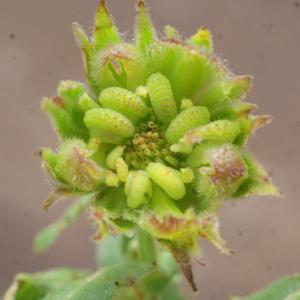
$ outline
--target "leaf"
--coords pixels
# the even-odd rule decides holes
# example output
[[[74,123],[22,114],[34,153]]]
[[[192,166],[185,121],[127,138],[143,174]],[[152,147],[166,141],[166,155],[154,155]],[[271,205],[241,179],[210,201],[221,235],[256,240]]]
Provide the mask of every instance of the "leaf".
[[[275,282],[258,292],[252,295],[242,298],[235,297],[230,300],[300,300],[300,274],[294,274],[296,275],[287,276]]]
[[[181,294],[176,284],[176,281],[173,280],[165,289],[162,293],[160,297],[161,300],[185,300],[185,299]]]
[[[122,236],[110,236],[105,239],[99,244],[97,246],[97,259],[98,265],[101,265],[102,267],[106,267],[122,263],[126,261],[127,259],[125,254],[123,250],[124,248],[123,246],[125,242],[126,237]]]
[[[181,276],[181,275],[178,264],[177,263],[174,257],[170,252],[162,250],[164,249],[162,248],[161,248],[159,253],[157,256],[157,263],[160,269],[167,273],[171,276],[172,275],[176,278]]]
[[[37,235],[34,240],[34,251],[40,253],[44,252],[52,246],[53,246],[61,234],[64,229],[61,225],[61,223],[57,222],[45,228],[37,234]]]
[[[166,287],[172,278],[165,273],[156,268],[154,268],[152,272],[147,275],[141,282],[142,285],[147,294],[156,295],[160,294]]]
[[[3,300],[39,300],[43,298],[47,293],[60,289],[68,285],[84,278],[87,276],[87,272],[80,271],[61,268],[62,269],[54,269],[46,272],[42,272],[33,274],[20,274],[16,275],[13,283],[4,296]]]
[[[150,244],[146,233],[142,231],[139,234],[139,240],[141,244],[139,247],[140,255],[140,259],[147,261],[151,264],[152,267],[150,272],[143,278],[141,280],[136,287],[119,287],[117,295],[113,300],[127,300],[140,299],[136,293],[137,289],[140,294],[151,295],[149,299],[171,300],[184,300],[180,295],[179,291],[177,290],[176,285],[179,280],[180,276],[179,270],[176,261],[170,253],[157,248],[156,249],[158,252],[155,267],[153,264],[155,257],[149,256],[147,249],[147,245],[152,249],[151,242]],[[130,247],[127,237],[121,236],[110,237],[103,240],[97,250],[98,262],[103,266],[115,266],[126,262],[133,261],[138,258],[133,255],[127,255]]]
[[[133,286],[141,278],[148,274],[151,269],[151,265],[132,263],[125,263],[107,268],[94,274],[76,285],[70,286],[58,292],[53,292],[46,296],[43,300],[62,300],[60,299],[69,300],[112,300],[117,294],[117,290],[120,288]]]
[[[80,216],[90,203],[91,199],[90,195],[82,198],[76,203],[67,210],[61,218],[55,223],[48,226],[41,231],[37,234],[34,240],[34,245],[33,247],[36,252],[40,253],[45,251],[53,245],[57,240],[64,230],[65,230],[74,223],[76,219]]]
[[[139,245],[139,252],[141,260],[147,263],[155,263],[156,259],[156,249],[155,242],[151,235],[148,233],[144,231],[140,230],[138,235]]]
[[[300,290],[299,290],[294,293],[289,295],[285,300],[299,300],[300,298]]]

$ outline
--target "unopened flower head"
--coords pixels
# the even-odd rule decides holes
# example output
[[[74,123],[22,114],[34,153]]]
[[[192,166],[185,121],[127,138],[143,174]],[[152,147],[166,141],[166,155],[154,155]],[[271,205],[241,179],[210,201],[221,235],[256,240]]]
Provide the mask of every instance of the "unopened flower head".
[[[184,257],[188,257],[195,250],[198,236],[208,239],[223,252],[231,253],[218,233],[218,211],[224,201],[250,195],[277,195],[278,191],[272,184],[267,173],[246,148],[247,140],[253,132],[270,121],[270,117],[252,115],[256,105],[243,101],[252,86],[252,76],[235,76],[214,52],[211,34],[207,28],[200,28],[192,37],[185,39],[172,26],[166,26],[164,33],[159,35],[153,27],[144,2],[139,0],[136,5],[137,14],[134,41],[124,41],[109,13],[104,1],[100,2],[96,15],[94,29],[91,37],[87,36],[79,24],[74,24],[74,34],[78,45],[81,50],[87,79],[87,85],[74,81],[63,81],[59,86],[57,96],[43,100],[43,108],[50,118],[61,142],[56,153],[46,148],[41,153],[46,170],[55,181],[58,195],[95,195],[91,207],[95,222],[99,227],[98,238],[109,232],[131,234],[139,227],[150,233],[163,245],[170,249],[181,264],[186,276],[190,277],[189,270],[184,267]]]

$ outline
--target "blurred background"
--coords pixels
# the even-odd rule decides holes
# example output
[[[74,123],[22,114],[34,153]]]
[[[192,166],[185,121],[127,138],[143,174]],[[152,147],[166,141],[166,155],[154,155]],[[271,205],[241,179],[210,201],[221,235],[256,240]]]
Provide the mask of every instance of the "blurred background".
[[[191,299],[216,300],[228,299],[230,295],[244,295],[287,273],[300,272],[300,199],[300,154],[300,1],[292,0],[148,0],[154,23],[161,32],[165,24],[176,26],[187,38],[201,26],[208,26],[214,34],[215,48],[222,57],[228,59],[229,65],[237,74],[252,74],[255,78],[254,87],[248,99],[259,105],[259,112],[274,115],[274,121],[270,126],[260,131],[250,142],[250,147],[273,175],[273,179],[284,194],[284,198],[251,198],[238,202],[228,202],[222,210],[221,219],[222,234],[236,252],[231,258],[223,255],[203,241],[205,268],[195,262],[194,269],[200,294],[193,296],[187,285],[183,284],[184,291]],[[40,145],[56,147],[56,137],[40,107],[42,97],[54,95],[59,81],[63,79],[82,79],[84,75],[79,51],[73,41],[71,23],[76,21],[84,25],[87,30],[91,30],[97,0],[28,0],[24,1],[0,0],[0,7],[0,155],[0,295],[18,271],[31,272],[57,266],[95,268],[94,249],[88,238],[94,233],[85,216],[70,229],[48,253],[36,256],[32,251],[32,238],[39,229],[55,220],[64,210],[66,203],[61,203],[47,214],[42,209],[42,202],[51,187],[42,171],[36,153]],[[134,13],[134,0],[110,0],[108,4],[122,31],[131,39]]]

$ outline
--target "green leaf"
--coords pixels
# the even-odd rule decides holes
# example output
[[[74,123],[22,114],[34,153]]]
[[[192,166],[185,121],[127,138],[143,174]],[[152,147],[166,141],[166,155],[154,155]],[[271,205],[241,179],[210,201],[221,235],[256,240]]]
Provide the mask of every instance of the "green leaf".
[[[49,248],[55,243],[64,230],[65,230],[74,223],[76,219],[80,216],[90,203],[92,197],[88,196],[81,199],[67,210],[61,218],[56,223],[52,224],[45,228],[37,234],[34,240],[34,250],[39,253],[46,251]]]
[[[161,294],[163,298],[156,298],[164,300],[168,292],[166,290],[173,281],[173,288],[177,287],[174,280],[180,278],[178,266],[173,257],[170,253],[157,248],[156,248],[153,240],[150,235],[143,231],[139,231],[138,237],[136,239],[137,244],[123,236],[109,237],[100,243],[97,252],[98,261],[101,266],[116,266],[126,262],[138,262],[143,265],[142,261],[152,266],[150,271],[138,283],[136,287],[143,295],[152,295],[149,299],[153,296],[160,297]],[[123,298],[114,298],[114,300],[137,299],[132,287],[119,286],[118,293]]]
[[[106,267],[122,263],[126,261],[127,260],[124,249],[125,241],[126,237],[122,236],[110,236],[105,239],[98,245],[97,246],[97,263],[103,267]]]
[[[159,255],[157,255],[157,262],[160,269],[167,273],[171,276],[172,274],[176,279],[176,277],[180,277],[180,272],[179,267],[174,257],[170,252],[160,249]]]
[[[230,300],[300,300],[300,274],[294,274],[296,275],[286,276],[281,279],[270,285],[258,292],[252,295],[242,298],[233,298]]]
[[[95,202],[93,203],[96,208],[103,208],[109,215],[111,217],[115,219],[121,217],[125,206],[126,200],[125,195],[123,189],[119,189],[107,187],[106,189],[99,193],[95,199]]]
[[[299,290],[294,293],[288,296],[285,300],[299,300],[300,298],[300,290]]]
[[[134,286],[138,280],[148,274],[151,269],[151,266],[142,264],[130,263],[126,263],[110,267],[96,273],[85,280],[75,285],[67,287],[61,291],[48,294],[43,300],[62,300],[60,299],[69,300],[112,300],[117,294],[119,288]]]
[[[167,274],[156,268],[154,270],[143,279],[141,283],[143,287],[147,294],[157,295],[161,293],[166,287],[172,278],[167,275]]]
[[[140,257],[142,261],[149,263],[155,263],[156,259],[156,251],[155,242],[152,236],[148,233],[144,231],[140,230],[138,236],[139,243],[139,247]]]
[[[53,224],[48,226],[38,233],[34,240],[34,251],[40,253],[44,252],[52,246],[53,246],[61,234],[64,229],[62,228],[62,224],[59,222]]]
[[[176,284],[176,281],[173,280],[165,289],[162,293],[160,297],[160,300],[185,300],[185,299],[181,294]]]
[[[87,272],[72,270],[62,268],[60,269],[55,269],[45,272],[36,273],[31,275],[29,274],[20,274],[16,276],[12,285],[4,296],[3,300],[38,300],[42,299],[47,293],[61,289],[70,284],[75,282],[75,283],[87,276]]]

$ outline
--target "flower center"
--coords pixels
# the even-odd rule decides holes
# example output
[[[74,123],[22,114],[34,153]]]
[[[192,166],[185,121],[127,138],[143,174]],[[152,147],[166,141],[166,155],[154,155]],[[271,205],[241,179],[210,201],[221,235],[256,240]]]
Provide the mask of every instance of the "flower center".
[[[167,160],[172,154],[170,150],[169,151],[170,146],[167,142],[164,137],[165,133],[163,129],[159,126],[155,120],[152,120],[148,122],[141,124],[126,148],[125,153],[125,161],[135,169],[146,169],[148,163],[153,162],[161,162]]]

